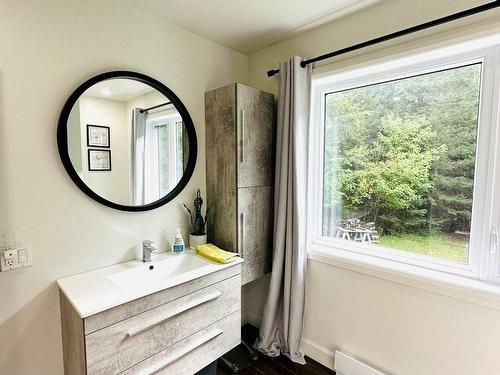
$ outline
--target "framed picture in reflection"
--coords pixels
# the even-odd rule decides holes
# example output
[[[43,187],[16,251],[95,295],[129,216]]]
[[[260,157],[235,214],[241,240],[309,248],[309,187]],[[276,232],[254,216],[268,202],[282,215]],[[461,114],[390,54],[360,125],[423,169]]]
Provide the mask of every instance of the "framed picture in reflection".
[[[111,150],[93,149],[88,149],[88,167],[89,171],[111,171]]]
[[[87,147],[95,147],[110,148],[110,127],[106,126],[96,125],[87,124]]]

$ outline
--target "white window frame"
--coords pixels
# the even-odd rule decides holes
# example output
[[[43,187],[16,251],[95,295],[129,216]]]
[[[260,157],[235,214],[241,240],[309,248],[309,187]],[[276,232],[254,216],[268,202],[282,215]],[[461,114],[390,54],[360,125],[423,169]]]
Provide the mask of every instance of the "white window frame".
[[[150,144],[153,146],[148,148],[148,153],[147,158],[149,167],[150,175],[149,179],[151,182],[148,195],[150,200],[159,198],[161,198],[160,176],[159,165],[160,164],[159,157],[160,152],[159,151],[160,146],[159,141],[159,127],[166,126],[169,133],[169,138],[171,141],[168,146],[169,150],[169,154],[174,156],[177,154],[176,129],[176,123],[183,120],[182,119],[177,112],[167,114],[158,114],[154,116],[146,121],[146,127],[150,129],[148,133],[151,137]],[[169,174],[168,178],[169,190],[173,189],[180,179],[177,173],[176,158],[172,157],[170,160],[169,170],[174,172]]]
[[[400,264],[402,270],[406,265],[415,266],[424,273],[430,270],[491,282],[500,283],[500,259],[498,245],[492,242],[492,236],[499,231],[499,210],[492,209],[500,206],[500,167],[500,157],[497,152],[499,148],[500,74],[500,45],[477,49],[478,44],[468,42],[467,46],[449,46],[445,49],[430,51],[409,58],[391,59],[349,71],[343,70],[313,78],[312,87],[310,149],[309,159],[308,214],[308,251],[321,250],[323,254],[340,252],[357,260],[361,258],[371,262],[374,258],[379,263],[393,269],[395,264]],[[325,95],[331,92],[428,73],[448,68],[463,66],[476,62],[482,62],[479,118],[477,132],[476,156],[471,231],[469,250],[469,263],[465,265],[443,259],[379,246],[375,249],[371,246],[323,236],[322,232],[323,194],[323,151],[324,109]]]

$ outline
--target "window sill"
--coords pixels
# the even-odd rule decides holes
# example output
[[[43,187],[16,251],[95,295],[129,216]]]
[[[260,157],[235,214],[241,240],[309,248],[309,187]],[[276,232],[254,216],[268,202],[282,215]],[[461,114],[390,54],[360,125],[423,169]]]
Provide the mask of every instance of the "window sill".
[[[400,263],[363,254],[317,244],[309,244],[308,249],[308,259],[341,268],[424,290],[473,303],[500,311],[500,286],[477,280],[433,270],[426,269],[416,266]]]

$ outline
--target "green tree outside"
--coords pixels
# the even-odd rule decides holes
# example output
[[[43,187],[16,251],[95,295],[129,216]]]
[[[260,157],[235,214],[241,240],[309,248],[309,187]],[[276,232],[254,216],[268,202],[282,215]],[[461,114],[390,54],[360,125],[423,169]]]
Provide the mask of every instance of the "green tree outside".
[[[400,237],[407,234],[417,234],[432,241],[430,236],[446,234],[452,236],[469,233],[471,216],[481,67],[478,64],[327,94],[326,109],[324,172],[324,231],[331,235],[338,218],[360,218],[364,221],[374,221],[383,243],[385,236]],[[406,240],[405,250],[411,251]],[[463,241],[468,241],[465,234]]]

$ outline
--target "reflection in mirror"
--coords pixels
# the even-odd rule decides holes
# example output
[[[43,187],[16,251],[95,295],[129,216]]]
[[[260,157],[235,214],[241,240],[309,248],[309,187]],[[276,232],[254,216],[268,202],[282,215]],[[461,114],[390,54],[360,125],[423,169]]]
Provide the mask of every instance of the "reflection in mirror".
[[[165,196],[174,189],[184,174],[189,153],[189,144],[183,120],[177,108],[172,104],[171,100],[147,84],[135,80],[123,78],[116,78],[99,82],[85,91],[74,104],[68,117],[67,126],[67,137],[69,158],[80,179],[94,192],[103,198],[114,203],[127,206],[141,206],[157,201]]]

